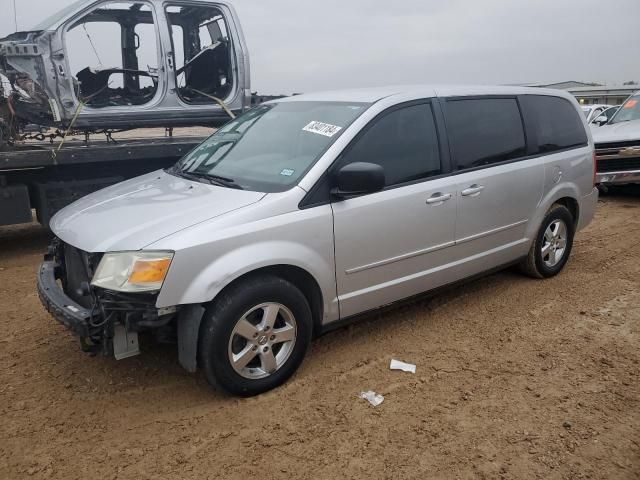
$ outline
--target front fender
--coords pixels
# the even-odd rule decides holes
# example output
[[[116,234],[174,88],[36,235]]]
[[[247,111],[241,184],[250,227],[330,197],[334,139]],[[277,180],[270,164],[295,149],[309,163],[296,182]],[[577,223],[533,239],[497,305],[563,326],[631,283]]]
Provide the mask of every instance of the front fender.
[[[314,249],[300,243],[281,240],[272,240],[238,247],[218,257],[208,265],[195,267],[194,263],[198,263],[198,257],[187,253],[177,252],[174,261],[187,276],[170,272],[166,284],[167,288],[162,289],[157,301],[157,307],[205,303],[212,300],[230,283],[248,273],[267,267],[282,265],[294,266],[302,269],[315,278],[322,292],[325,321],[338,318],[338,308],[334,281],[327,281],[335,278],[333,264],[328,261],[333,259],[322,255]],[[188,268],[191,264],[195,268]],[[192,276],[187,275],[190,270]]]

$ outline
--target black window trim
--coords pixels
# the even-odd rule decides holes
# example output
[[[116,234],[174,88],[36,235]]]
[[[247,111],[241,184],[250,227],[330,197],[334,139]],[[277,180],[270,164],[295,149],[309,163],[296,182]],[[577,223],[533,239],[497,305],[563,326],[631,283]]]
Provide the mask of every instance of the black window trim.
[[[521,98],[527,96],[541,96],[561,99],[568,103],[574,108],[569,100],[559,95],[551,95],[543,93],[526,93],[528,94],[505,95],[498,94],[440,97],[440,99],[443,104],[448,101],[465,100],[474,100],[491,98],[494,99],[516,99],[518,106],[525,136],[525,141],[527,154],[519,157],[503,161],[471,168],[459,170],[455,170],[455,160],[451,151],[450,153],[451,171],[452,176],[463,174],[476,171],[529,160],[587,147],[589,146],[587,136],[587,142],[547,152],[537,152],[538,143],[532,119],[527,114],[526,109],[522,107]],[[443,105],[443,112],[446,129],[446,116]],[[448,130],[446,130],[446,135],[448,139]]]
[[[447,137],[449,137],[449,129],[447,125],[446,103],[450,102],[466,100],[504,99],[515,100],[518,109],[525,141],[525,148],[526,154],[511,159],[470,168],[462,169],[458,170],[456,160],[451,150],[450,153],[452,176],[508,164],[521,161],[538,156],[533,150],[534,146],[530,140],[530,132],[528,131],[522,107],[519,100],[520,95],[510,94],[508,95],[492,94],[490,95],[480,95],[458,96],[442,97],[444,121],[445,124]]]
[[[569,147],[548,152],[537,153],[516,158],[504,161],[481,166],[457,171],[452,172],[450,176],[455,176],[490,168],[497,167],[514,163],[521,162],[538,158],[545,157],[582,148],[588,147],[587,143],[582,145]]]
[[[446,133],[442,108],[438,97],[428,97],[428,98],[413,100],[393,105],[379,113],[367,123],[343,149],[303,198],[298,205],[299,209],[305,209],[329,204],[333,201],[327,196],[313,202],[313,196],[331,176],[339,166],[343,158],[369,129],[385,116],[401,109],[419,105],[430,105],[436,131],[442,173],[440,174],[387,186],[382,191],[390,190],[430,181],[446,177],[452,174],[448,139]]]
[[[542,93],[510,94],[488,94],[451,96],[443,97],[433,97],[405,102],[392,106],[376,115],[350,142],[321,176],[303,198],[299,204],[300,209],[310,208],[331,203],[331,198],[325,198],[311,203],[313,196],[326,180],[342,157],[348,150],[372,124],[384,115],[399,108],[420,104],[431,104],[438,138],[442,170],[442,174],[386,187],[383,191],[391,189],[481,170],[529,160],[588,147],[588,141],[583,143],[548,152],[537,152],[538,143],[533,122],[521,102],[522,97],[529,96],[541,96],[561,99],[573,106],[569,100],[559,95],[553,95]],[[449,143],[449,135],[446,124],[445,103],[449,101],[466,100],[476,100],[479,99],[516,99],[525,136],[526,154],[512,159],[471,168],[459,170],[455,170],[455,163]]]
[[[539,147],[534,121],[525,107],[524,109],[521,102],[519,102],[524,121],[525,127],[531,140],[533,153],[530,158],[533,158],[555,154],[589,146],[589,139],[588,135],[585,135],[586,141],[579,144],[577,144],[551,151],[541,152],[534,151]],[[541,97],[546,97],[559,99],[567,103],[572,110],[574,110],[582,125],[582,112],[577,111],[571,101],[559,95],[551,95],[543,93],[529,93],[527,94],[518,95],[519,98],[530,96]]]

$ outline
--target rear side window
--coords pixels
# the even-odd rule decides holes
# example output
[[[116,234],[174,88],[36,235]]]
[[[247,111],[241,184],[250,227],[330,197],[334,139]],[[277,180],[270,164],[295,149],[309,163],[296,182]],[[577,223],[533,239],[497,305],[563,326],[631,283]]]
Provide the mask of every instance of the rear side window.
[[[475,99],[448,100],[445,104],[446,122],[452,155],[457,170],[462,170],[480,167],[515,159],[526,154],[526,145],[525,134],[517,101],[512,98],[485,98]]]
[[[386,179],[386,185],[390,186],[442,174],[437,135],[431,104],[420,104],[401,108],[392,111],[374,121],[373,125],[358,139],[343,157],[342,165],[358,162],[366,162],[378,164],[384,168]]]
[[[587,145],[587,135],[578,111],[574,107],[568,100],[559,97],[536,95],[524,95],[520,99],[523,110],[534,136],[532,140],[537,146],[536,153],[546,153]]]

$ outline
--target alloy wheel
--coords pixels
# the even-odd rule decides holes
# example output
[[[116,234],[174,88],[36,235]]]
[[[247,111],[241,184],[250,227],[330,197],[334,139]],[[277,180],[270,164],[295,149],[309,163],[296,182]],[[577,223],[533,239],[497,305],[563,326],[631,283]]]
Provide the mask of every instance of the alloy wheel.
[[[541,256],[544,263],[547,267],[555,267],[563,259],[567,245],[567,227],[564,221],[560,219],[557,219],[551,222],[545,231],[541,249]]]
[[[278,303],[264,303],[254,307],[248,311],[238,320],[229,339],[228,352],[229,361],[235,372],[247,379],[258,379],[267,377],[275,372],[283,366],[293,351],[297,335],[297,326],[295,318],[291,311],[283,305]]]

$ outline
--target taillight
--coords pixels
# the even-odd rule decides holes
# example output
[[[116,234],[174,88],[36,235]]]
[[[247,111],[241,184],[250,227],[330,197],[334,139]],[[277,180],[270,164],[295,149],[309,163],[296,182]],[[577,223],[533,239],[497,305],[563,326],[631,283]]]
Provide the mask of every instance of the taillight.
[[[594,149],[593,156],[593,187],[597,186],[596,185],[597,179],[597,161],[596,152]]]

